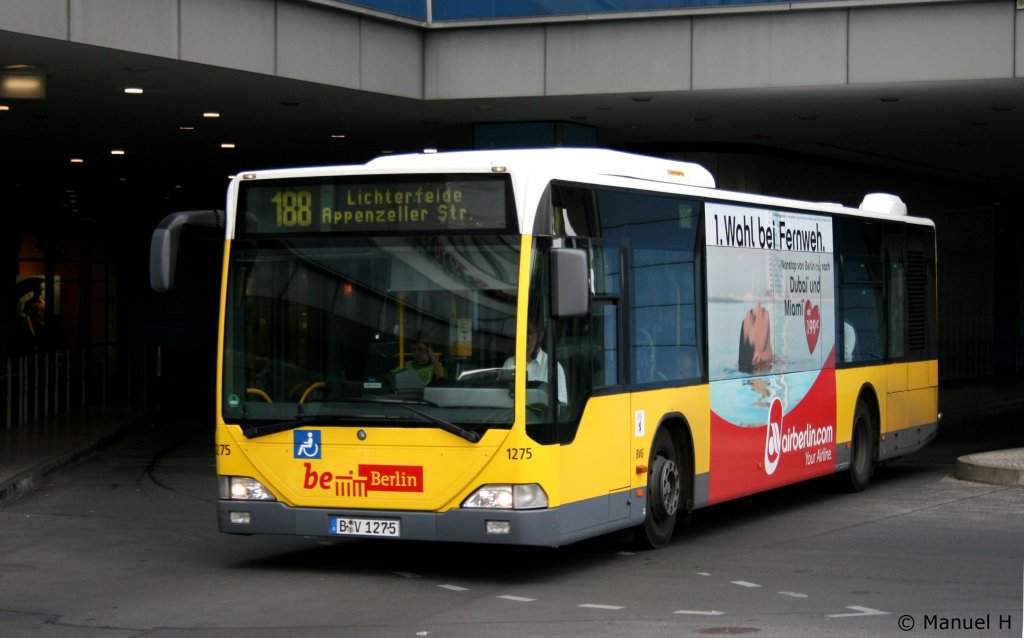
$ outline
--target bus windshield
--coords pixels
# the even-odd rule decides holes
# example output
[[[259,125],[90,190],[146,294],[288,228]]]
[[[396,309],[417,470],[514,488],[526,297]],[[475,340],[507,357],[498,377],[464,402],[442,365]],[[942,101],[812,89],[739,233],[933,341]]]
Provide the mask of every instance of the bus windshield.
[[[250,437],[296,426],[304,422],[345,425],[448,426],[478,431],[488,427],[511,427],[513,416],[513,374],[503,366],[513,352],[521,237],[510,234],[463,234],[279,236],[237,240],[231,245],[225,315],[223,415],[227,422],[240,423]]]

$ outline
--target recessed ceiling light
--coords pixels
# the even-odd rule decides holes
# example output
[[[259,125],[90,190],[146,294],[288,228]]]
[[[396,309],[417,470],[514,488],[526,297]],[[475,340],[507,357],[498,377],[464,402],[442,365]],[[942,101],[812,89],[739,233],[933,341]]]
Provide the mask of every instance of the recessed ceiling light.
[[[140,95],[144,93],[144,89],[140,87],[127,87],[123,89],[125,94],[136,95]]]
[[[11,108],[7,105],[0,105],[0,111],[9,111],[10,109]]]
[[[112,155],[125,155],[125,151],[120,149],[114,149],[110,151]]]
[[[204,112],[202,117],[211,119],[218,118],[220,117],[220,113],[216,112]]]
[[[337,133],[335,134],[331,134],[331,138],[334,139],[342,139],[346,138],[346,134]]]
[[[84,159],[80,158],[71,158],[69,162],[77,164],[84,163]]]
[[[220,144],[220,148],[225,149],[232,149],[236,148],[236,144],[232,143],[225,142]]]
[[[0,95],[9,98],[34,99],[44,99],[46,95],[46,76],[42,74],[14,73],[2,73],[0,77]]]
[[[184,125],[177,127],[182,131],[191,131],[195,130],[195,127],[190,125]]]

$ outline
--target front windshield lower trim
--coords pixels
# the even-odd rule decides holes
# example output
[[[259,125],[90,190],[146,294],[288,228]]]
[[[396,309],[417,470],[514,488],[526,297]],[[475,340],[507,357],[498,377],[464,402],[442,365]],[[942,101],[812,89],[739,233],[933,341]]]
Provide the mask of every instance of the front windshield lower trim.
[[[249,439],[258,438],[309,425],[323,426],[348,425],[365,425],[367,421],[375,421],[379,420],[392,421],[404,417],[377,415],[355,415],[351,416],[331,415],[303,415],[300,407],[300,414],[294,419],[258,423],[248,420],[240,424],[244,435]],[[447,432],[476,444],[483,438],[479,431],[464,427],[428,413],[412,405],[431,406],[429,401],[382,397],[380,398],[359,398],[349,399],[351,403],[397,406],[408,411]]]

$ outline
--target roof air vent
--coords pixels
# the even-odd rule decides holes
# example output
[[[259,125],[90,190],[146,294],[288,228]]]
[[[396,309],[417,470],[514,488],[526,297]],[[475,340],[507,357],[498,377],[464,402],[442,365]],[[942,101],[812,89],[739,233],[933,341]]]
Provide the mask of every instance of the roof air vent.
[[[859,207],[863,211],[894,215],[895,216],[906,216],[908,212],[906,205],[899,196],[885,193],[870,193],[865,196]]]

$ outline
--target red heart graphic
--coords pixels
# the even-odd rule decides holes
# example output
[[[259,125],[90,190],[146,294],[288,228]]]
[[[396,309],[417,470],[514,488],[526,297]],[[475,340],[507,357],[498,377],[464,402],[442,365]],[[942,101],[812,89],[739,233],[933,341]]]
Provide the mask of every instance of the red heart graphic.
[[[812,306],[809,299],[805,303],[804,315],[805,327],[805,333],[810,353],[814,352],[818,340],[821,327],[820,310],[818,306]]]

